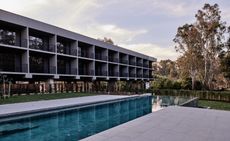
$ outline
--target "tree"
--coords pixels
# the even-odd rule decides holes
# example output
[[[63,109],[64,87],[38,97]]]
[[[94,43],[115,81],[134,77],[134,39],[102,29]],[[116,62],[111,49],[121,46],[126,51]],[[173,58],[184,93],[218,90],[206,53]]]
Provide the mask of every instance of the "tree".
[[[202,54],[204,58],[204,72],[202,81],[204,85],[205,85],[207,89],[212,89],[211,83],[215,77],[216,73],[215,73],[218,69],[219,68],[218,63],[218,56],[222,48],[221,44],[223,43],[224,36],[225,30],[226,32],[226,28],[225,24],[227,23],[221,21],[221,17],[219,8],[218,4],[211,5],[206,3],[202,9],[203,10],[198,10],[198,12],[195,17],[196,17],[196,21],[195,25],[197,29],[201,36],[201,40],[200,41],[202,50]]]
[[[156,63],[153,65],[155,72],[155,74],[162,76],[169,77],[171,79],[176,79],[178,75],[176,74],[178,74],[177,71],[177,67],[175,62],[169,59],[165,60],[161,60],[161,61]]]
[[[207,89],[214,89],[213,84],[217,78],[220,73],[219,69],[220,65],[219,64],[220,60],[219,59],[219,55],[223,49],[224,34],[226,33],[226,23],[221,21],[219,6],[217,4],[211,5],[206,3],[203,8],[197,12],[196,16],[196,22],[193,24],[186,24],[181,27],[179,27],[174,41],[177,45],[176,46],[176,51],[181,52],[182,56],[177,60],[178,65],[182,74],[186,75],[192,78],[192,85],[194,89],[195,79],[198,78],[202,81],[203,86]]]
[[[174,39],[174,41],[177,45],[175,47],[177,52],[183,53],[182,54],[182,55],[179,59],[178,57],[177,63],[179,67],[180,73],[184,76],[186,76],[184,78],[190,77],[192,80],[192,89],[196,88],[195,87],[195,84],[196,78],[201,69],[200,68],[203,59],[202,57],[202,53],[200,39],[201,41],[201,36],[199,32],[194,25],[185,24],[184,26],[178,28],[176,36]]]
[[[102,39],[97,39],[99,40],[110,44],[114,45],[114,43],[112,39],[110,38],[105,37]]]
[[[227,86],[226,86],[228,89],[228,84],[230,80],[230,37],[229,37],[225,45],[225,50],[222,50],[222,51],[219,56],[220,58],[220,68],[223,73],[223,76],[226,78],[227,82]],[[230,32],[230,28],[229,26],[229,30]]]

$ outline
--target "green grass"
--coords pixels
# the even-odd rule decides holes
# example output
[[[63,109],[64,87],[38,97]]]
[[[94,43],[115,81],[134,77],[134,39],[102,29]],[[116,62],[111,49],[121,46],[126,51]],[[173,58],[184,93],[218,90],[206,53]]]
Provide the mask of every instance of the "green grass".
[[[213,101],[203,100],[199,100],[198,105],[202,107],[210,107],[212,109],[222,110],[226,110],[230,111],[230,103],[217,101]]]
[[[4,99],[0,99],[0,105],[3,104],[17,103],[24,102],[36,101],[45,100],[59,99],[68,98],[78,97],[89,96],[95,95],[96,94],[86,93],[58,93],[56,94],[43,94],[27,95],[14,96]]]

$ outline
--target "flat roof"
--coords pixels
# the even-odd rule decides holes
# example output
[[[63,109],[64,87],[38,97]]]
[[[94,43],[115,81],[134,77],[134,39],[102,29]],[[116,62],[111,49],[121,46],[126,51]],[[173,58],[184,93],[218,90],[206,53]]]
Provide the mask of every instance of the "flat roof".
[[[211,110],[207,109],[195,108],[172,106],[156,112],[147,115],[133,120],[123,124],[100,133],[94,135],[84,139],[81,141],[230,141],[230,112],[228,111]]]

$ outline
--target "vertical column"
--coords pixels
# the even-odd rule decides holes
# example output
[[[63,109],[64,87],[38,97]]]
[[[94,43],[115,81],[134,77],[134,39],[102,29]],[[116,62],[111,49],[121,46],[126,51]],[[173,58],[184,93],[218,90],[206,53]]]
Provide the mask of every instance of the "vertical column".
[[[71,54],[76,56],[76,58],[72,61],[71,62],[71,74],[76,75],[78,75],[78,68],[77,70],[78,66],[77,54],[77,50],[78,46],[77,47],[78,42],[77,41],[73,41],[71,44]]]
[[[57,35],[54,35],[50,37],[49,40],[51,47],[53,47],[53,51],[55,52],[55,55],[52,56],[49,61],[50,67],[49,65],[50,73],[54,74],[54,78],[58,78],[59,76],[57,74],[57,68],[58,70],[57,65],[57,44],[56,46],[57,40]]]
[[[91,54],[93,54],[93,60],[90,64],[90,68],[89,66],[90,70],[90,73],[92,70],[92,74],[90,75],[93,75],[93,80],[96,80],[95,73],[95,46],[93,45],[91,50]]]
[[[25,51],[22,55],[22,71],[25,72],[26,72],[26,74],[25,78],[32,78],[32,75],[30,73],[30,67],[29,56],[30,58],[29,53],[29,29],[27,26],[26,28],[22,30],[21,35],[21,43],[23,43],[22,45],[27,49],[26,52]]]
[[[78,55],[79,52],[78,41],[75,41],[76,55],[77,60],[76,61],[77,77],[76,75],[75,79],[80,79],[79,72],[79,57],[78,59],[79,53]]]

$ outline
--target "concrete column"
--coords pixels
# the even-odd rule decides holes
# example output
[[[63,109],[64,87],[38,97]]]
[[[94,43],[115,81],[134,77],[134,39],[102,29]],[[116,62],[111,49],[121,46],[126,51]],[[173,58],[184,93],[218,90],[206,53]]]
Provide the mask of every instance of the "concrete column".
[[[49,86],[49,89],[51,90],[48,90],[49,92],[54,93],[55,91],[54,80],[52,79],[48,79],[47,82]]]
[[[50,73],[51,73],[55,75],[57,75],[57,53],[56,55],[57,49],[57,44],[56,46],[57,40],[57,35],[53,35],[53,36],[49,38],[49,42],[52,48],[53,46],[55,54],[55,55],[52,56],[49,61],[50,67],[49,65]]]

